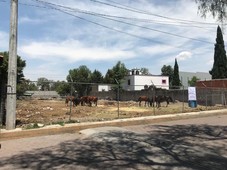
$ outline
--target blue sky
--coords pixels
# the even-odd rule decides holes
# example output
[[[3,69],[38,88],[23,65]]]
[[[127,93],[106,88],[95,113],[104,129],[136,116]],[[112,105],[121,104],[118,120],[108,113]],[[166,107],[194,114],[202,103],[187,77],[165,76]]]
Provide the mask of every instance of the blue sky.
[[[125,64],[128,69],[147,67],[150,73],[155,75],[159,75],[163,65],[171,65],[173,68],[175,58],[177,58],[179,67],[179,71],[198,72],[207,72],[213,67],[213,57],[217,26],[219,23],[209,15],[205,18],[201,18],[197,11],[197,4],[192,0],[170,0],[166,1],[154,0],[58,0],[19,0],[18,31],[18,54],[25,60],[27,65],[24,71],[25,78],[35,81],[40,77],[44,77],[50,80],[65,80],[69,70],[77,68],[81,65],[85,65],[92,71],[99,70],[103,75],[119,61]],[[9,51],[9,35],[10,0],[0,0],[0,51]],[[224,41],[227,36],[224,34]]]

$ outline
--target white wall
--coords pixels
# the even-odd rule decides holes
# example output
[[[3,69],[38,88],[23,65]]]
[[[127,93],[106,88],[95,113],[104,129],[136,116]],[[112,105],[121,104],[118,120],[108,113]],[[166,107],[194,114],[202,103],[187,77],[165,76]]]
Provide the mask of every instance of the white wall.
[[[125,81],[123,85],[123,88],[126,90],[132,91],[133,90],[140,90],[144,89],[144,86],[147,85],[149,86],[154,85],[158,88],[169,89],[169,77],[167,76],[163,76],[145,75],[130,75],[125,77]],[[130,85],[128,85],[128,81],[130,80]]]
[[[109,91],[111,87],[108,85],[98,85],[98,91]]]

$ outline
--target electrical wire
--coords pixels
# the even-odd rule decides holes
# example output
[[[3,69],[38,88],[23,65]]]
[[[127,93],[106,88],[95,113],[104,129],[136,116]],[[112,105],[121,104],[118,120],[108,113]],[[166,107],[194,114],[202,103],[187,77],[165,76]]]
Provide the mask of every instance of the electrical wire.
[[[105,17],[101,14],[97,15],[96,13],[87,12],[89,11],[80,10],[73,8],[65,6],[52,3],[40,0],[32,0],[34,1],[41,2],[39,3],[47,4],[51,6],[55,6],[69,10],[73,10],[73,11],[82,13],[91,15],[100,17],[106,19],[125,24],[139,28],[147,29],[148,30],[157,32],[170,35],[173,36],[187,39],[195,41],[203,42],[204,43],[212,44],[214,43],[210,42],[194,38],[192,38],[176,34],[163,31],[147,27],[134,24],[119,20],[114,19],[107,17]],[[62,9],[56,8],[57,9],[68,14],[73,15],[67,11],[63,11]],[[100,24],[96,22],[90,21],[94,24],[95,23],[100,26],[100,25],[104,26],[103,24]],[[127,32],[128,36],[130,34],[132,37],[132,34],[128,33]],[[107,28],[111,28],[107,26],[106,26],[104,27]],[[85,20],[89,21],[86,19],[85,19]],[[121,33],[123,33],[122,30]],[[81,16],[80,19],[82,18]],[[79,17],[78,15],[77,17]],[[138,37],[137,35],[136,37]],[[116,32],[116,29],[115,30]]]
[[[208,25],[206,24],[211,25],[218,25],[215,23],[210,23],[200,22],[188,20],[173,18],[160,15],[156,14],[146,11],[130,7],[129,7],[125,5],[123,5],[119,3],[109,0],[110,2],[120,5],[120,6],[115,5],[101,1],[97,0],[90,0],[90,1],[105,5],[121,9],[129,11],[138,13],[143,14],[149,15],[162,18],[176,21],[181,21],[191,23],[204,24]]]

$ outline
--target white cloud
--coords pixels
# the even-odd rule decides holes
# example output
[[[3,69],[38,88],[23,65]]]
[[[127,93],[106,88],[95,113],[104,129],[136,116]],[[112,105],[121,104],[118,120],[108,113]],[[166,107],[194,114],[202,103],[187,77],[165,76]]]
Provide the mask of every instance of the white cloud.
[[[180,53],[176,56],[177,59],[181,61],[182,60],[186,60],[191,58],[192,54],[193,53],[186,51],[184,51]]]
[[[88,47],[81,43],[81,42],[73,40],[65,40],[67,41],[59,42],[31,42],[30,44],[21,46],[20,48],[20,52],[27,56],[27,57],[36,58],[43,60],[51,61],[52,60],[63,59],[68,61],[69,62],[85,61],[100,60],[107,60],[126,59],[135,57],[135,56],[134,52],[123,49],[119,49],[105,48],[93,46],[94,47]]]
[[[59,74],[67,72],[70,67],[77,67],[79,62],[85,65],[90,64],[96,68],[108,69],[108,66],[113,65],[113,61],[120,60],[124,62],[130,68],[135,67],[139,68],[144,67],[150,68],[152,73],[160,72],[162,65],[174,65],[174,59],[178,58],[180,67],[187,71],[209,70],[212,62],[214,48],[213,44],[197,42],[190,39],[198,39],[215,43],[216,29],[216,25],[204,25],[192,23],[184,24],[176,20],[172,20],[152,15],[147,15],[100,4],[87,0],[75,2],[75,0],[69,0],[65,1],[59,0],[54,1],[46,0],[49,2],[83,10],[131,18],[131,20],[123,20],[123,21],[134,24],[155,29],[156,31],[103,19],[96,16],[91,16],[76,12],[70,12],[72,14],[97,23],[93,24],[64,13],[55,10],[35,8],[25,6],[21,6],[21,15],[19,18],[19,24],[24,24],[20,28],[18,37],[19,47],[18,51],[22,57],[27,60],[27,65],[25,70],[27,74],[35,72],[36,76],[41,75],[48,78],[53,72]],[[187,1],[183,0],[171,1],[144,0],[134,1],[123,0],[118,3],[152,13],[172,18],[202,22],[214,22],[215,20],[208,16],[205,20],[197,15],[197,4],[193,1]],[[8,49],[8,34],[0,31],[0,49]],[[132,19],[139,18],[144,19],[145,22],[139,22]],[[161,33],[162,31],[180,36],[177,36]],[[122,31],[121,33],[109,29],[116,29]],[[100,66],[100,61],[104,61],[104,65]],[[102,24],[110,28],[103,27],[97,24]],[[189,38],[182,38],[182,35]],[[225,40],[227,35],[223,35]],[[0,12],[3,7],[0,6]],[[4,28],[8,28],[7,24]],[[193,64],[195,60],[197,64]]]
[[[32,18],[25,16],[21,17],[19,17],[18,22],[20,24],[26,24],[30,23],[37,24],[43,23],[45,21],[43,17],[43,19],[33,18]]]

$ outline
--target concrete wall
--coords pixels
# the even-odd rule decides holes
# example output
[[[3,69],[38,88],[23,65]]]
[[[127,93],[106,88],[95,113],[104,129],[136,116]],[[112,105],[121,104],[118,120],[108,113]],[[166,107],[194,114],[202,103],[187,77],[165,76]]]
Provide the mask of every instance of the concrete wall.
[[[125,82],[123,84],[123,89],[129,91],[139,90],[143,90],[145,85],[150,86],[154,85],[155,86],[158,88],[169,89],[169,77],[167,76],[163,76],[145,75],[130,75],[125,77]]]

